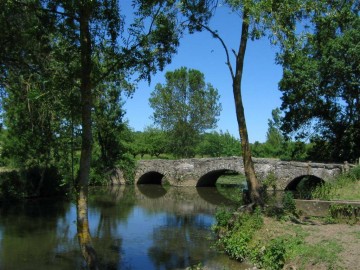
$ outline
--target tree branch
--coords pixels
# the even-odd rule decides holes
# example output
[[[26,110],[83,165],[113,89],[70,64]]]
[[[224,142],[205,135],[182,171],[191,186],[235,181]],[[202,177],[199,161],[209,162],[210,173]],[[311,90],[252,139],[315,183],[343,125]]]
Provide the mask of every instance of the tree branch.
[[[221,43],[225,51],[226,55],[226,59],[227,59],[226,64],[228,67],[232,78],[234,81],[235,75],[233,69],[230,62],[230,58],[229,51],[224,41],[219,35],[218,33],[207,26],[202,24],[200,26],[212,34],[214,38],[217,38]]]

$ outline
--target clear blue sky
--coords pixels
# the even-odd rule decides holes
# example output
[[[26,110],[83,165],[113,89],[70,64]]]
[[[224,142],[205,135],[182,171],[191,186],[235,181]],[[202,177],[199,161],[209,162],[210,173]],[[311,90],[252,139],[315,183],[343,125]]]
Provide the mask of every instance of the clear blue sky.
[[[141,82],[132,98],[126,99],[124,108],[126,112],[125,118],[129,121],[130,127],[137,131],[141,131],[147,126],[153,124],[151,118],[153,111],[149,105],[149,97],[156,84],[165,82],[164,75],[166,71],[172,71],[183,66],[201,71],[205,76],[205,81],[212,84],[219,91],[222,110],[218,124],[217,130],[227,131],[239,139],[232,88],[232,81],[228,68],[225,64],[226,59],[224,50],[219,41],[215,39],[206,31],[185,36],[180,42],[180,46],[170,65],[166,66],[164,72],[159,72],[153,77],[150,85],[146,82]],[[280,94],[278,87],[278,83],[282,75],[282,67],[275,65],[275,58],[276,48],[270,45],[269,39],[265,38],[253,42],[249,40],[246,53],[242,87],[243,100],[250,142],[259,141],[263,143],[266,139],[266,134],[268,126],[268,120],[271,116],[271,111],[281,105]],[[210,23],[212,29],[217,30],[230,49],[238,50],[240,36],[241,20],[239,16],[230,12],[226,7],[219,7],[215,16]]]

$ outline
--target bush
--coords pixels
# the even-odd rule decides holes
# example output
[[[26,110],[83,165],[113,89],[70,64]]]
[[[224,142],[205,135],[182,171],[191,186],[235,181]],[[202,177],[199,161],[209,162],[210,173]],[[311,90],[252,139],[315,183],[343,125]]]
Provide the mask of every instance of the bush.
[[[360,166],[357,166],[353,168],[349,171],[348,175],[349,173],[350,178],[351,178],[355,181],[359,181],[360,179]]]
[[[360,207],[358,206],[342,204],[332,204],[329,208],[329,215],[331,219],[332,220],[336,222],[345,222],[349,224],[356,224],[360,219]]]
[[[220,223],[216,224],[218,231],[222,232],[222,236],[219,240],[219,244],[231,258],[241,261],[243,261],[251,255],[251,249],[249,248],[249,244],[253,237],[255,232],[261,228],[263,224],[263,218],[260,209],[256,209],[254,213],[240,213],[232,220],[228,215],[223,213],[219,214],[220,218]],[[227,220],[229,222],[224,222]],[[231,224],[228,223],[231,221]],[[219,225],[222,224],[223,226]]]
[[[285,192],[282,200],[283,206],[285,212],[291,214],[295,214],[296,210],[296,206],[294,198],[292,193],[290,192]]]
[[[2,172],[0,175],[0,195],[1,199],[6,200],[19,200],[25,196],[25,187],[24,183],[21,179],[20,174],[16,171],[12,171],[10,172]]]
[[[48,168],[44,171],[38,167],[33,167],[25,171],[17,172],[19,171],[4,172],[0,174],[0,195],[3,200],[20,200],[27,197],[36,196],[44,197],[48,196],[61,195],[65,194],[67,188],[68,187],[62,184],[62,179],[58,173],[57,169],[53,167]],[[41,178],[41,174],[44,174],[42,181]]]

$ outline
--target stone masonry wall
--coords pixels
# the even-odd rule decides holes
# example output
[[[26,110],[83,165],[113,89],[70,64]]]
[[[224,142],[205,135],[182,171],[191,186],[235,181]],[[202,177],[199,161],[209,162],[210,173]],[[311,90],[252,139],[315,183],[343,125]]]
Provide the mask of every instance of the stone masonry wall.
[[[243,162],[241,157],[223,157],[221,158],[210,158],[170,160],[140,160],[137,165],[135,176],[135,183],[145,174],[155,172],[164,176],[164,178],[170,185],[179,186],[197,186],[199,179],[215,173],[220,174],[225,171],[235,171],[241,174],[244,174]],[[288,184],[295,179],[302,176],[309,175],[315,176],[326,181],[341,173],[344,169],[344,164],[329,164],[305,162],[281,161],[277,159],[267,159],[253,158],[256,172],[259,179],[264,180],[272,172],[278,180],[277,187],[284,190]],[[117,170],[113,175],[112,180],[113,184],[121,184],[125,183],[121,171]]]

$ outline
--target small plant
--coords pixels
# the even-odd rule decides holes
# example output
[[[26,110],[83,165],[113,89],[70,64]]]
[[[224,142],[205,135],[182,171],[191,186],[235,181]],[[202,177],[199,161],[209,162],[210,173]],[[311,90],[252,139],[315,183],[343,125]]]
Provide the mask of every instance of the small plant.
[[[349,205],[341,204],[332,204],[329,208],[329,215],[334,221],[339,222],[345,222],[349,224],[355,224],[359,222],[360,214],[360,207],[358,206]]]
[[[263,185],[267,188],[271,187],[275,192],[277,185],[276,187],[277,179],[277,178],[274,172],[272,170],[267,176],[263,182]]]
[[[222,208],[218,210],[215,215],[216,223],[216,227],[226,227],[228,225],[231,218],[232,217],[232,213],[228,210],[224,208]]]
[[[264,269],[271,269],[278,270],[282,269],[285,264],[286,246],[287,246],[286,239],[282,238],[275,238],[270,241],[270,242],[268,246],[264,248],[263,254],[261,260],[261,266],[266,268]]]
[[[351,178],[355,181],[359,181],[360,179],[360,166],[357,166],[353,168],[348,172],[350,173],[348,173]]]
[[[282,200],[283,206],[285,212],[291,214],[295,214],[296,212],[296,206],[294,198],[292,193],[290,192],[285,192]]]

